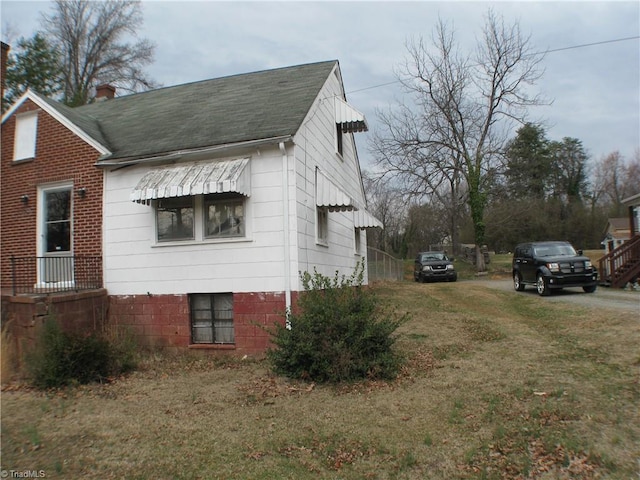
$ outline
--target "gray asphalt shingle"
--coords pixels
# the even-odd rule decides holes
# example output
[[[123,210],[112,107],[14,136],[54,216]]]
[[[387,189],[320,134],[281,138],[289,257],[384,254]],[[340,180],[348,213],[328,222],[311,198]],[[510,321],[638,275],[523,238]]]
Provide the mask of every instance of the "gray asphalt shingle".
[[[331,72],[337,61],[322,62],[230,76],[159,89],[94,103],[73,109],[52,101],[48,102],[85,132],[113,152],[109,160],[141,158],[178,151],[295,134]]]

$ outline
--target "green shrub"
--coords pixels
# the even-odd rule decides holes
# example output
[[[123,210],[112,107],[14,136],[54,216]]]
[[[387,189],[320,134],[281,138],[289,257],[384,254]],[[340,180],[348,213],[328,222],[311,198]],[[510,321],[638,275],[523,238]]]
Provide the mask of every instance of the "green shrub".
[[[397,375],[401,362],[399,354],[392,348],[395,342],[394,332],[405,319],[387,314],[379,305],[373,292],[362,284],[365,263],[361,261],[352,275],[339,277],[337,271],[333,278],[323,276],[314,270],[314,275],[306,272],[301,275],[304,291],[299,297],[296,312],[288,315],[289,328],[278,324],[270,333],[274,347],[266,353],[274,372],[298,379],[305,379],[321,382],[338,382],[369,378],[392,379]]]
[[[105,331],[105,338],[107,338],[111,346],[112,352],[112,368],[115,373],[126,373],[132,371],[137,367],[139,355],[138,354],[138,345],[132,332],[128,329],[121,326],[113,326]]]
[[[33,384],[40,388],[46,388],[59,387],[75,383],[85,384],[95,381],[102,381],[112,376],[132,368],[130,345],[126,348],[120,345],[114,345],[105,337],[96,333],[86,335],[64,332],[55,320],[50,318],[45,321],[33,351],[27,357],[27,367]]]

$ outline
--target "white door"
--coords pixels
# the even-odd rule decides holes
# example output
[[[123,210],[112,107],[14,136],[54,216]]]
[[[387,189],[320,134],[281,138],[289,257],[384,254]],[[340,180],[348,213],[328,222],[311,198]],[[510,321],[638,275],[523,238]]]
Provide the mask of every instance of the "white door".
[[[72,234],[73,230],[72,197],[72,185],[64,184],[40,189],[39,205],[40,209],[40,228],[39,263],[38,267],[39,276],[38,283],[72,283],[74,279]]]

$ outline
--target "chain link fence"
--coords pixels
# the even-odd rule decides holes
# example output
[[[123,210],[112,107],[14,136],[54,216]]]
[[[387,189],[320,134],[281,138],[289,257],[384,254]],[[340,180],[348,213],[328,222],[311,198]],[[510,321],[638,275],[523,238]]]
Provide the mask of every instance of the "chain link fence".
[[[403,260],[394,257],[383,251],[371,247],[367,247],[368,278],[370,282],[385,280],[399,281],[403,279],[404,273],[404,269]]]

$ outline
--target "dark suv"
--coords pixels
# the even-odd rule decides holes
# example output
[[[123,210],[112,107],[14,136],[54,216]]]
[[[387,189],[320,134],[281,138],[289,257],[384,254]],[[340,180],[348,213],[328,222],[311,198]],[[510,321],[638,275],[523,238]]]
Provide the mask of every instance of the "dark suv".
[[[447,256],[446,252],[438,251],[419,252],[414,263],[414,280],[423,282],[443,280],[453,282],[457,280],[457,273],[452,262],[454,259]]]
[[[515,250],[512,265],[514,287],[516,291],[523,291],[526,285],[535,285],[539,295],[546,296],[551,294],[552,289],[560,289],[566,287],[582,287],[585,292],[592,293],[596,290],[598,281],[596,268],[592,264],[589,258],[582,255],[582,251],[576,252],[570,242],[556,241],[525,243],[518,245]]]

